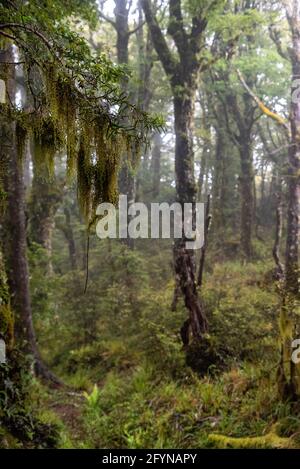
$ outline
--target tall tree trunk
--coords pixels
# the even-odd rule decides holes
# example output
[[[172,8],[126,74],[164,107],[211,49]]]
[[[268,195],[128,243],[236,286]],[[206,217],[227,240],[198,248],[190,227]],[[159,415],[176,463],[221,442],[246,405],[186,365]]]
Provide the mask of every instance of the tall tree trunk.
[[[176,139],[175,154],[175,164],[176,186],[177,200],[183,208],[185,203],[191,203],[195,204],[197,195],[197,190],[194,177],[193,127],[194,111],[194,102],[195,92],[190,90],[189,96],[186,91],[185,97],[179,97],[175,95],[174,100],[175,134]],[[196,281],[195,277],[196,273],[195,252],[191,250],[187,250],[185,246],[186,240],[183,235],[182,238],[175,241],[174,252],[175,250],[175,272],[178,279],[183,294],[185,305],[189,312],[189,325],[194,338],[201,338],[207,330],[207,322],[205,314],[197,292]],[[186,332],[185,344],[188,344],[188,328]]]
[[[193,131],[194,117],[194,103],[200,66],[199,54],[203,45],[204,33],[207,23],[207,19],[196,15],[192,20],[192,27],[189,35],[184,27],[180,0],[169,0],[169,19],[168,32],[174,40],[178,54],[177,58],[174,57],[167,43],[153,11],[151,0],[141,0],[142,5],[150,32],[155,50],[169,79],[173,94],[175,136],[176,140],[175,149],[175,168],[177,201],[181,204],[182,208],[184,203],[192,203],[195,209],[197,190],[194,175]],[[197,291],[195,275],[196,271],[195,258],[195,251],[186,249],[186,240],[183,234],[181,239],[176,239],[174,246],[174,255],[175,273],[183,294],[185,304],[190,316],[181,329],[181,334],[184,345],[188,345],[190,330],[194,339],[202,338],[207,329],[207,319]]]
[[[216,234],[216,240],[224,232],[224,228],[223,217],[224,216],[222,195],[222,189],[223,171],[224,167],[223,160],[225,156],[224,153],[226,150],[226,140],[223,129],[218,128],[216,136],[216,143],[214,164],[213,181],[212,187],[213,203],[213,215],[214,231]],[[220,239],[221,243],[223,240]]]
[[[77,254],[76,245],[74,237],[73,229],[71,221],[71,215],[70,211],[68,207],[65,207],[64,210],[65,218],[64,222],[62,221],[57,220],[56,223],[56,227],[62,231],[66,239],[68,246],[70,263],[72,271],[73,270],[77,270],[78,266],[77,259]]]
[[[129,34],[128,21],[129,7],[129,0],[115,0],[115,11],[114,9],[115,17],[115,22],[117,34],[117,59],[119,64],[128,64],[128,54]],[[123,83],[124,88],[127,89],[127,81]]]
[[[289,148],[288,194],[287,238],[286,243],[286,280],[285,284],[287,296],[285,300],[286,306],[289,310],[289,315],[294,314],[300,299],[299,290],[299,279],[300,275],[299,264],[300,221],[300,104],[299,100],[292,100],[290,120],[291,122],[291,144]],[[300,3],[296,0],[292,0],[292,16],[288,15],[288,19],[292,33],[292,48],[291,52],[292,72],[292,86],[300,76]],[[295,398],[299,398],[300,394],[300,366],[290,360],[290,397]],[[293,329],[293,335],[292,339],[299,336],[299,326],[294,316]]]
[[[253,189],[254,179],[253,169],[252,152],[250,141],[250,136],[246,135],[241,137],[242,142],[239,146],[241,165],[240,181],[241,199],[241,245],[242,253],[247,260],[250,260],[252,256],[252,240],[253,222],[254,200],[254,193]]]
[[[292,359],[291,343],[293,339],[299,338],[299,328],[297,314],[299,302],[299,253],[300,209],[300,101],[292,99],[290,116],[291,130],[291,139],[289,147],[288,195],[287,235],[286,246],[285,289],[282,300],[282,305],[280,317],[281,347],[281,360],[277,374],[277,379],[280,396],[285,400],[287,399],[298,400],[300,395],[300,365],[295,363]],[[292,38],[292,46],[289,52],[292,68],[292,90],[300,75],[300,5],[298,0],[285,1],[286,14]]]
[[[4,238],[8,280],[12,301],[12,305],[15,316],[15,332],[18,345],[23,352],[32,356],[34,361],[35,370],[37,374],[58,385],[58,380],[51,374],[42,362],[38,349],[33,325],[29,285],[29,274],[26,247],[27,242],[26,237],[25,208],[23,174],[23,166],[19,160],[17,146],[16,123],[14,120],[2,120],[1,125],[2,129],[1,160],[3,161],[5,169],[4,182],[4,187],[7,194],[7,206],[5,216],[5,231]],[[7,66],[8,74],[6,82],[7,86],[7,92],[10,97],[10,101],[13,103],[15,98],[15,87],[14,66]],[[5,62],[11,63],[14,59],[11,45],[6,53]]]
[[[286,246],[286,286],[287,290],[299,296],[299,253],[300,231],[300,104],[299,100],[292,100],[291,109],[291,144],[289,148],[288,197],[287,243]],[[294,15],[297,11],[297,17],[291,17],[289,21],[292,29],[292,43],[293,45],[291,54],[292,62],[292,83],[296,83],[300,76],[300,5],[294,0]]]
[[[117,34],[117,56],[118,64],[124,64],[128,65],[128,55],[129,33],[128,18],[130,6],[130,2],[127,0],[115,0],[115,27]],[[133,163],[130,159],[129,155],[126,152],[123,156],[119,176],[119,190],[121,194],[127,195],[128,199],[128,204],[134,203],[136,192],[136,181],[133,167]],[[128,93],[128,85],[126,77],[122,83],[123,92]],[[134,244],[133,239],[128,238],[123,240],[129,247],[133,248]],[[132,149],[133,153],[134,149]]]
[[[159,132],[156,132],[153,138],[152,161],[151,159],[152,182],[152,186],[153,196],[156,197],[159,195],[160,189],[160,179],[161,175],[160,171],[161,167],[161,154],[162,140],[161,136]]]

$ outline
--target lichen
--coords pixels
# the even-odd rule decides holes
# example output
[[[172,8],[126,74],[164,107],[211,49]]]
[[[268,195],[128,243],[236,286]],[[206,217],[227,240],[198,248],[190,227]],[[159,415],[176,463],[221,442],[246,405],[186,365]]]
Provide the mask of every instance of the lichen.
[[[294,446],[292,438],[283,437],[279,436],[277,432],[279,427],[275,424],[271,428],[269,432],[261,436],[236,438],[223,435],[219,434],[209,434],[209,441],[219,448],[248,449],[246,448],[259,449],[272,449],[293,448]]]

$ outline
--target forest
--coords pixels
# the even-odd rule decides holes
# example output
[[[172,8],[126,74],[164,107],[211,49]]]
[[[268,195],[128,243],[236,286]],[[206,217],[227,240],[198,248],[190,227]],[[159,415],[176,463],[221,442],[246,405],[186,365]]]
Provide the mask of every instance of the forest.
[[[0,0],[0,449],[133,449],[300,449],[300,291],[299,249],[300,229],[300,0]]]

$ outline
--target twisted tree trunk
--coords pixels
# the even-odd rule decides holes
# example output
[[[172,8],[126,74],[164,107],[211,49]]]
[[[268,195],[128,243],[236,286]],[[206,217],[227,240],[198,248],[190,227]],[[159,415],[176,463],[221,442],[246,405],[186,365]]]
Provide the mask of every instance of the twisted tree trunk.
[[[169,79],[173,94],[175,135],[176,139],[175,150],[175,167],[177,200],[182,206],[186,203],[193,203],[194,210],[197,194],[197,189],[194,176],[193,130],[194,118],[194,103],[200,66],[199,55],[204,38],[204,33],[208,20],[197,15],[193,18],[191,31],[189,35],[184,27],[180,0],[169,0],[169,20],[168,33],[172,36],[178,53],[177,58],[171,52],[156,18],[150,0],[141,0],[146,19],[151,35],[154,47],[159,58]],[[197,291],[195,275],[196,270],[195,259],[195,252],[186,248],[186,240],[183,232],[182,238],[175,241],[174,248],[174,261],[176,278],[180,286],[189,316],[182,327],[181,335],[184,345],[189,345],[190,331],[193,338],[199,340],[207,330],[207,319]]]

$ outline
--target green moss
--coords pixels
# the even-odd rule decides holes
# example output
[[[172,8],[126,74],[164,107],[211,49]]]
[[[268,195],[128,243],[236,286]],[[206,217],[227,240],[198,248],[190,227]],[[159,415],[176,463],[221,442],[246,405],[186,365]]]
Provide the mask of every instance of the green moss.
[[[293,443],[290,438],[282,437],[277,434],[277,426],[273,425],[270,431],[266,434],[261,436],[251,437],[246,437],[236,438],[218,434],[209,434],[209,441],[219,448],[224,448],[245,449],[249,448],[256,449],[272,449],[293,448]]]
[[[11,349],[13,344],[14,322],[13,314],[9,305],[0,305],[0,333],[4,338],[6,345],[9,349]]]

